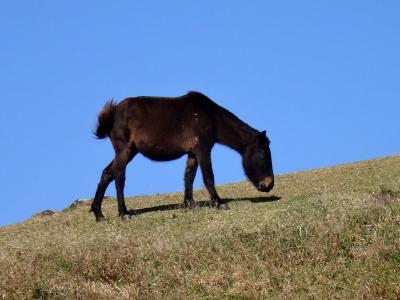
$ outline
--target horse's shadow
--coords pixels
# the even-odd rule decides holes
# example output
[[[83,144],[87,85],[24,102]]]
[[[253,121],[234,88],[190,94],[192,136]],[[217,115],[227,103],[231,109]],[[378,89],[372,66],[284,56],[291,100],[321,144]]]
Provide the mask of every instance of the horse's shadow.
[[[184,208],[182,203],[177,204],[169,204],[143,208],[139,209],[132,209],[128,211],[128,215],[138,215],[151,212],[162,211],[167,211],[180,209]],[[283,197],[277,196],[270,196],[266,197],[247,197],[232,199],[234,198],[227,198],[223,199],[226,203],[244,201],[249,201],[253,203],[259,203],[274,202],[279,200]],[[210,201],[196,201],[196,208],[206,207],[210,207]]]

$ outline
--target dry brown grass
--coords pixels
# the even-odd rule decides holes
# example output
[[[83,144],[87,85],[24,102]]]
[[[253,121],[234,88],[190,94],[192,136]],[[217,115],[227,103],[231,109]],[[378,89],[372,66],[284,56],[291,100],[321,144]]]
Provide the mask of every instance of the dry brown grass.
[[[126,205],[138,213],[131,221],[123,222],[118,219],[115,199],[106,199],[104,211],[109,221],[96,224],[86,205],[81,203],[61,212],[40,214],[22,223],[0,229],[0,298],[11,299],[252,299],[273,298],[400,298],[400,155],[382,159],[295,174],[279,176],[272,196],[281,197],[279,201],[259,193],[246,182],[219,186],[220,195],[230,200],[231,211],[219,211],[204,207],[188,210],[176,208],[182,197],[181,193],[129,198]],[[207,195],[203,189],[195,193],[196,199],[205,200]]]

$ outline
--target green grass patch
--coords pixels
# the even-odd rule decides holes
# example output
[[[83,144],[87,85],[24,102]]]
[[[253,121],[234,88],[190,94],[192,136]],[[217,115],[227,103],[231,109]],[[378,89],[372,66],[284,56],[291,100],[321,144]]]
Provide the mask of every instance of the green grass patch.
[[[218,186],[221,196],[229,201],[230,211],[222,211],[201,207],[191,210],[178,208],[183,198],[181,193],[127,198],[127,206],[137,213],[130,221],[123,222],[118,219],[115,199],[111,198],[104,201],[104,212],[109,221],[97,224],[89,213],[87,204],[79,203],[61,212],[39,214],[22,223],[0,228],[0,298],[13,299],[227,299],[340,298],[399,298],[400,293],[400,155],[381,159],[276,177],[276,187],[271,195],[259,193],[247,182]],[[203,189],[195,192],[195,198],[200,201],[207,200],[207,194]]]

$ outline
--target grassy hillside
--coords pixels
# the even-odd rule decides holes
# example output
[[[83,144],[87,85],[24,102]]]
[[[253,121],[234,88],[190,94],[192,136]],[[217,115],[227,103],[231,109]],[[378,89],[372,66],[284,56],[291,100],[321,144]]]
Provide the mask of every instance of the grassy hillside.
[[[115,199],[106,199],[103,211],[109,221],[97,224],[86,203],[78,204],[61,212],[40,214],[21,224],[0,228],[0,298],[85,299],[247,299],[274,298],[400,298],[400,155],[381,159],[287,175],[277,177],[274,191],[270,194],[258,193],[247,181],[218,187],[221,196],[229,201],[231,210],[219,211],[204,206],[191,210],[181,209],[182,193],[129,198],[127,204],[129,209],[135,210],[136,216],[131,220],[123,222],[118,219]],[[196,200],[207,200],[205,190],[195,192]]]

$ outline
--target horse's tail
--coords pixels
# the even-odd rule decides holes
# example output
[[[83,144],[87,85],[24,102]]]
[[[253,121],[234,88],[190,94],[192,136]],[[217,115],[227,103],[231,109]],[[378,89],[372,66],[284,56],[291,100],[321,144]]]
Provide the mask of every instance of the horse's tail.
[[[110,135],[111,130],[113,126],[114,120],[114,115],[116,110],[117,104],[116,105],[112,99],[105,104],[103,108],[98,115],[98,120],[97,127],[94,133],[95,137],[99,139],[103,139]]]

